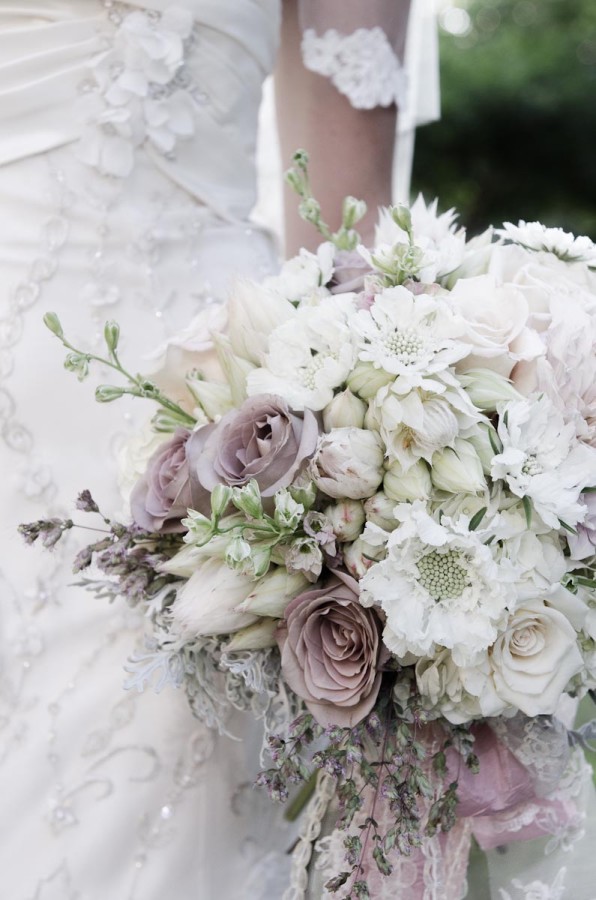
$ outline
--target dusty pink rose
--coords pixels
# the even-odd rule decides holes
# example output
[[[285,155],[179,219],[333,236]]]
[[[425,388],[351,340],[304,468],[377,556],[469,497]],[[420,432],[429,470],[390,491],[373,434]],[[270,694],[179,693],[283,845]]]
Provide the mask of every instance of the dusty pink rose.
[[[255,478],[263,497],[270,498],[279,490],[290,485],[303,462],[314,454],[319,432],[318,420],[310,410],[298,413],[292,411],[281,397],[266,394],[248,398],[238,410],[229,411],[218,423],[203,427],[193,434],[188,445],[188,454],[193,480],[193,501],[200,510],[205,506],[209,493],[218,484],[240,486]]]
[[[380,687],[382,674],[381,667],[387,657],[381,638],[381,623],[375,611],[361,606],[358,599],[358,583],[346,573],[338,572],[331,576],[323,587],[300,594],[290,602],[277,632],[283,674],[291,688],[305,701],[307,707],[321,725],[355,726],[373,709]]]
[[[136,484],[131,495],[131,510],[134,521],[143,528],[152,532],[171,532],[182,531],[181,521],[187,514],[187,510],[192,504],[189,471],[186,453],[187,444],[190,434],[188,430],[180,428],[175,433],[173,437],[160,446],[150,459],[146,473]]]
[[[371,267],[357,251],[340,250],[336,252],[333,263],[334,269],[332,292],[334,294],[363,291],[365,287],[365,277],[373,272]]]

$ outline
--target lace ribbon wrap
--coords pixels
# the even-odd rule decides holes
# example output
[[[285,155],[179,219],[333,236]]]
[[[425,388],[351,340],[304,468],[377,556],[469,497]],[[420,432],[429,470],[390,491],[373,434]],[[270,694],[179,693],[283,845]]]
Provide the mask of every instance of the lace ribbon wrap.
[[[328,29],[319,37],[313,28],[305,30],[302,41],[302,51],[304,64],[309,70],[329,78],[340,93],[347,97],[353,107],[359,109],[372,109],[378,106],[387,107],[394,103],[401,107],[406,101],[406,74],[384,30],[378,26],[373,28],[359,28],[347,36],[334,29]]]
[[[583,836],[582,823],[586,819],[580,784],[586,767],[581,751],[569,749],[566,728],[556,720],[545,716],[532,719],[519,715],[512,719],[477,725],[475,750],[481,762],[478,776],[467,771],[455,750],[448,751],[447,781],[459,780],[459,820],[450,832],[423,839],[421,848],[407,857],[392,856],[393,873],[389,876],[382,876],[371,863],[366,865],[369,890],[376,900],[398,897],[402,900],[461,900],[467,893],[466,874],[472,834],[484,850],[528,842],[530,857],[547,854],[560,847],[569,849]],[[309,806],[294,855],[291,887],[284,895],[284,900],[325,900],[334,896],[325,889],[325,883],[345,867],[343,840],[346,833],[333,828],[337,810],[334,800],[334,781],[324,774]],[[424,738],[430,758],[439,745],[431,725]],[[370,790],[370,799],[356,816],[355,825],[366,819],[375,800]],[[384,811],[377,808],[375,815],[382,829],[391,827]],[[522,896],[547,900],[565,894],[531,893]],[[516,878],[506,884],[514,888],[526,886]],[[428,812],[428,800],[421,803],[422,819]],[[500,888],[492,897],[509,898]],[[530,879],[527,886],[531,889],[536,883]],[[311,861],[314,848],[317,861]]]

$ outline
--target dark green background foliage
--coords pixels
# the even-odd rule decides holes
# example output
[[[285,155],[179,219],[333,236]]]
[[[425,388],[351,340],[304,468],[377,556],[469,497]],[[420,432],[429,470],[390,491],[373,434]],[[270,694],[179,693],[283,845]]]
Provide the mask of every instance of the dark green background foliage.
[[[442,121],[418,131],[413,182],[414,193],[421,190],[427,199],[439,196],[441,209],[456,205],[471,235],[502,220],[536,219],[596,238],[596,0],[471,0],[466,7],[471,19],[471,31],[462,37],[441,32]]]

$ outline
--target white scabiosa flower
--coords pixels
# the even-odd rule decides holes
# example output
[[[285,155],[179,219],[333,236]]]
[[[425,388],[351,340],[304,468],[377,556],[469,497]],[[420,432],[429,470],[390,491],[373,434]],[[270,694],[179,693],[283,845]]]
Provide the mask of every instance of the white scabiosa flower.
[[[450,366],[469,353],[469,346],[456,339],[462,329],[444,301],[427,295],[415,296],[404,287],[385,288],[377,297],[369,310],[359,310],[351,319],[350,323],[355,333],[358,359],[395,376],[394,390],[404,394],[415,388],[436,389],[442,373]]]
[[[301,249],[298,255],[288,260],[282,265],[279,275],[267,278],[264,283],[267,288],[271,289],[286,299],[293,302],[299,301],[329,283],[333,274],[333,260],[335,249],[333,243],[327,242],[320,245],[316,253]]]
[[[493,458],[491,472],[493,479],[503,479],[515,496],[529,498],[538,514],[548,527],[559,529],[561,520],[573,527],[585,517],[586,508],[579,498],[583,487],[594,483],[596,476],[596,449],[576,441],[574,423],[566,423],[561,413],[545,394],[505,404],[501,407],[498,434],[503,446],[502,452]]]
[[[317,411],[323,409],[333,400],[334,390],[344,382],[352,367],[355,358],[348,318],[354,309],[354,298],[351,293],[327,298],[318,306],[300,308],[293,319],[279,326],[270,337],[268,351],[264,358],[262,367],[250,372],[247,379],[247,391],[249,396],[266,393],[282,396],[294,410],[301,411],[306,408]]]
[[[505,221],[503,229],[496,232],[503,237],[531,251],[542,251],[553,254],[563,261],[568,262],[584,262],[590,265],[596,265],[596,244],[589,238],[585,236],[576,237],[571,233],[556,227],[547,227],[539,222],[527,222],[520,220],[517,226]]]
[[[490,546],[486,545],[488,529],[469,531],[469,519],[463,516],[454,521],[445,516],[440,524],[430,516],[423,501],[397,506],[395,514],[402,524],[387,537],[387,557],[371,567],[361,580],[361,603],[380,606],[386,615],[385,644],[400,659],[411,653],[417,657],[434,655],[439,647],[450,648],[456,666],[474,665],[476,660],[496,639],[512,597],[511,583],[516,574],[501,567]]]

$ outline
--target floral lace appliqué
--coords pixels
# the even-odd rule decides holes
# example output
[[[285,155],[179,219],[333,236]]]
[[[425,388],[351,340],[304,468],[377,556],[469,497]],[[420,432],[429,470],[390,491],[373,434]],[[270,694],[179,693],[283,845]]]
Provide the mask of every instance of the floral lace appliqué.
[[[130,174],[134,165],[135,148],[146,143],[165,156],[173,155],[177,142],[194,134],[193,98],[184,77],[185,58],[193,35],[193,18],[189,10],[172,5],[161,14],[138,10],[122,14],[111,9],[110,20],[116,27],[116,32],[107,49],[92,61],[90,78],[81,85],[81,97],[77,111],[85,125],[77,150],[81,160],[105,174],[123,178]]]
[[[307,69],[330,78],[337,90],[348,98],[353,107],[359,109],[371,109],[378,106],[387,107],[394,103],[403,107],[406,95],[406,75],[383,29],[377,26],[371,29],[361,28],[348,35],[343,35],[331,28],[319,37],[313,29],[307,29],[304,33],[302,43],[302,57]]]
[[[523,884],[519,879],[515,879],[511,882],[511,886],[515,891],[513,895],[507,891],[501,889],[500,894],[501,900],[563,900],[565,889],[566,868],[562,868],[558,873],[553,881],[550,885],[541,881],[534,881],[530,883]]]

